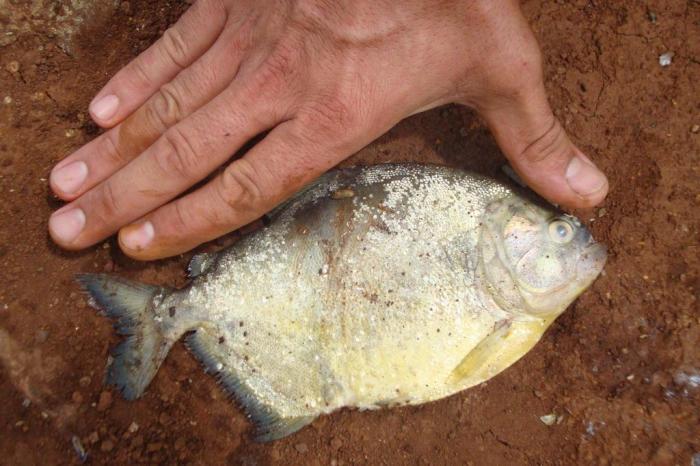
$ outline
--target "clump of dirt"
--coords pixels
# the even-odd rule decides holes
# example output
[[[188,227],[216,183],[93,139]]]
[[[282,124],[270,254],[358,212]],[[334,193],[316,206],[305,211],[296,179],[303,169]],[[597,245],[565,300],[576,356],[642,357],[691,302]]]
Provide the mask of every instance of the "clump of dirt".
[[[301,464],[689,464],[700,459],[700,265],[700,106],[698,85],[700,74],[700,5],[696,2],[660,0],[645,4],[527,1],[524,6],[544,50],[547,84],[554,108],[570,134],[610,176],[611,193],[603,207],[579,213],[611,251],[606,273],[550,329],[538,346],[513,367],[481,386],[429,405],[364,413],[347,410],[319,419],[296,436],[260,446],[249,441],[247,419],[178,344],[141,401],[126,402],[102,384],[109,347],[117,341],[108,323],[89,309],[71,278],[78,271],[106,271],[153,283],[183,284],[186,256],[144,265],[124,258],[112,240],[78,254],[54,248],[46,235],[47,216],[60,204],[49,194],[46,177],[53,164],[98,134],[86,111],[90,99],[114,72],[154,41],[187,8],[187,2],[174,0],[94,2],[79,2],[0,0],[0,216],[5,219],[0,239],[0,464],[75,464],[82,448],[92,463]],[[410,161],[450,164],[496,175],[503,160],[483,124],[467,109],[449,106],[411,117],[344,164]],[[671,65],[661,67],[658,56],[672,51]]]

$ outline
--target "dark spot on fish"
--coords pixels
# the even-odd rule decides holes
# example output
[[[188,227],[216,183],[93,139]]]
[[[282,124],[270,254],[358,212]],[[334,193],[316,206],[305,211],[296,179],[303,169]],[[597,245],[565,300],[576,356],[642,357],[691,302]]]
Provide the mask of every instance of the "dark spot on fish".
[[[405,276],[406,274],[405,270],[404,272],[403,270],[401,273],[402,276]]]
[[[249,356],[248,355],[244,355],[244,360],[247,361],[249,360]]]
[[[244,326],[244,322],[242,321],[239,322],[239,327],[243,327]]]
[[[438,333],[440,333],[440,329],[438,327],[437,332]]]
[[[247,331],[244,331],[243,334],[244,337],[247,337],[248,333],[247,335]]]
[[[169,313],[169,317],[173,318],[175,316],[176,312],[176,307],[172,306],[171,306],[168,311]]]
[[[219,345],[220,344],[222,344],[226,341],[225,340],[224,336],[220,336],[218,340]]]

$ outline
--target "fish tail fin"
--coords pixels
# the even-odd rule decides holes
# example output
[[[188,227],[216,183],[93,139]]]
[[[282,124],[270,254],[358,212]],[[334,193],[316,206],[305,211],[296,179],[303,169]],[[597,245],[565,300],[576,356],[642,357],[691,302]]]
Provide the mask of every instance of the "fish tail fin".
[[[153,298],[160,293],[170,291],[164,288],[133,282],[119,277],[102,274],[79,274],[75,278],[91,298],[90,305],[114,320],[115,327],[120,334],[126,336],[125,340],[112,351],[113,362],[108,366],[107,383],[118,388],[126,399],[131,400],[140,397],[155,375],[158,369],[175,341],[164,334],[162,326],[158,321],[153,308]]]

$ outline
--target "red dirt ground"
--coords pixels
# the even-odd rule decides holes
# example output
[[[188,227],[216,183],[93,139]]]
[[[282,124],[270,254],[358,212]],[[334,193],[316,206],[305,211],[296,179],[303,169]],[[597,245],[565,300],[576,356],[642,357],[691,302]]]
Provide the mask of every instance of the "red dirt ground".
[[[524,6],[546,54],[546,76],[553,106],[572,136],[611,177],[611,193],[603,208],[579,213],[611,250],[606,272],[551,328],[537,347],[509,370],[475,389],[424,406],[363,413],[348,409],[320,419],[296,435],[272,444],[256,445],[248,438],[249,422],[179,343],[141,401],[127,402],[101,385],[109,347],[117,341],[108,322],[88,308],[71,277],[80,271],[107,271],[154,283],[183,284],[187,256],[143,265],[123,257],[112,240],[81,253],[65,253],[51,244],[46,233],[47,216],[60,204],[51,196],[45,180],[52,165],[99,133],[85,111],[91,98],[109,76],[147,46],[187,7],[184,1],[168,0],[106,2],[81,25],[65,15],[58,0],[0,0],[0,218],[6,219],[0,233],[0,465],[78,464],[71,438],[79,439],[93,464],[303,464],[308,465],[393,464],[638,464],[681,465],[700,464],[700,388],[692,377],[700,375],[700,240],[700,88],[700,4],[696,1],[605,2],[531,0]],[[452,164],[496,175],[503,161],[483,124],[467,109],[450,106],[412,117],[351,159],[348,164],[408,160]],[[539,417],[554,412],[560,422],[547,427]],[[671,66],[660,67],[659,54],[674,52]]]

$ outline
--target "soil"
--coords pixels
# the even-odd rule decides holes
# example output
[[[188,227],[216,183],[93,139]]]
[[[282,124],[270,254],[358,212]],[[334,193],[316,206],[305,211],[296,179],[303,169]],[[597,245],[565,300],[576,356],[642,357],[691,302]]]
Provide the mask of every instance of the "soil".
[[[184,284],[188,255],[143,265],[123,257],[113,240],[77,254],[55,248],[46,233],[48,215],[61,204],[51,196],[46,179],[53,164],[100,133],[85,111],[91,98],[114,72],[154,41],[188,6],[181,0],[146,0],[87,2],[0,0],[0,218],[10,219],[0,229],[0,465],[79,464],[81,447],[91,464],[298,464],[313,465],[384,464],[622,464],[700,465],[700,206],[700,5],[697,1],[659,0],[647,2],[529,1],[523,5],[543,47],[548,90],[556,112],[573,138],[610,176],[611,192],[603,207],[578,213],[611,251],[605,274],[551,327],[537,347],[510,369],[480,386],[440,401],[416,407],[366,412],[345,410],[321,418],[295,436],[270,444],[254,444],[249,437],[250,423],[180,343],[176,346],[142,399],[129,403],[102,385],[108,350],[118,341],[108,322],[89,309],[73,280],[75,272],[106,271],[153,283]],[[410,161],[451,164],[498,176],[503,159],[483,123],[468,109],[449,106],[411,117],[345,164]],[[658,56],[672,51],[672,63],[662,68]],[[236,239],[235,233],[208,247],[216,247]],[[552,426],[544,423],[540,416],[554,414]]]

